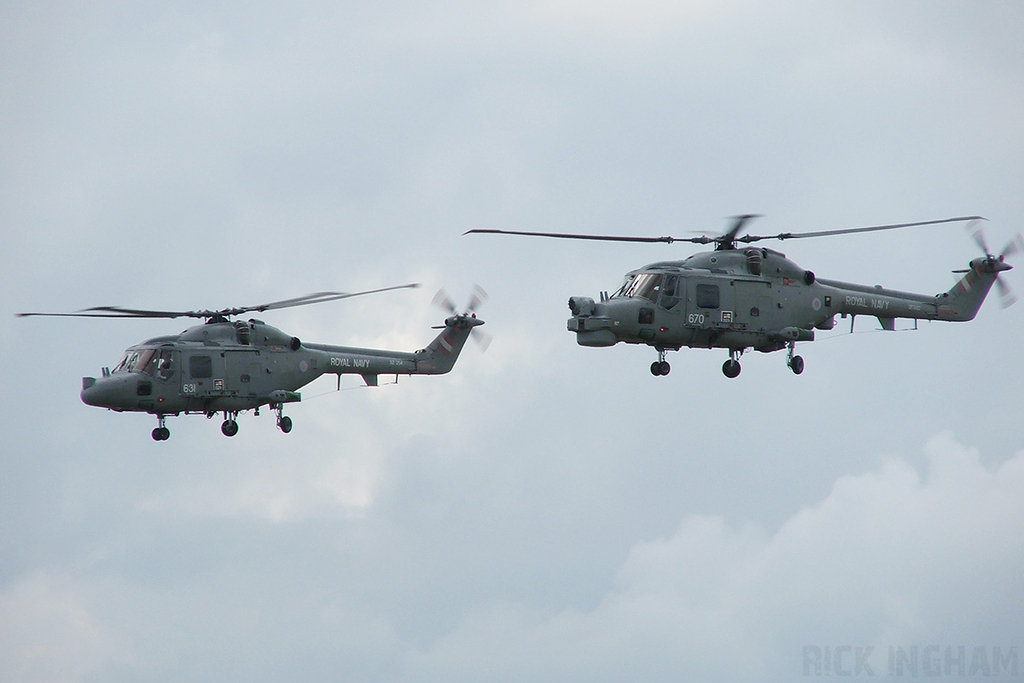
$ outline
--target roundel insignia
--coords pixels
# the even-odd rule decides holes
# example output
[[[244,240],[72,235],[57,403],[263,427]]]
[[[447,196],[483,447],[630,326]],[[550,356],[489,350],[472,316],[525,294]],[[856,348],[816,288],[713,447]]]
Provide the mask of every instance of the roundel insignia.
[[[812,299],[812,308],[816,311],[820,311],[822,304],[821,299],[817,297]]]
[[[309,365],[307,361],[304,360],[300,362],[299,367],[300,371],[304,373],[308,371],[309,367]]]

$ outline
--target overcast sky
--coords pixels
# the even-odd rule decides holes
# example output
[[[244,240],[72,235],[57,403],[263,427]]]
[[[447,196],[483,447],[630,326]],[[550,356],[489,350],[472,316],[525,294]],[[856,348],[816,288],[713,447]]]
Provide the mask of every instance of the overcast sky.
[[[1024,658],[1024,362],[1024,303],[1004,310],[994,294],[973,322],[888,333],[866,318],[798,346],[808,369],[794,377],[781,354],[746,354],[739,379],[722,376],[723,350],[670,353],[671,376],[652,377],[650,347],[580,348],[565,327],[568,297],[612,289],[628,269],[693,253],[692,245],[619,245],[461,234],[471,228],[684,236],[724,230],[731,215],[759,212],[753,233],[818,230],[982,214],[993,251],[1019,231],[1024,210],[1024,5],[1011,2],[541,2],[516,3],[182,3],[152,8],[133,3],[6,3],[0,7],[0,336],[4,402],[0,423],[0,679],[12,681],[794,681],[846,670],[888,675],[891,652],[936,662],[963,646],[966,660]],[[107,412],[80,403],[80,378],[115,364],[127,345],[184,329],[184,322],[14,318],[16,311],[69,311],[97,305],[184,309],[249,305],[324,290],[353,291],[410,282],[423,288],[266,314],[266,321],[308,341],[412,350],[422,347],[445,315],[429,303],[439,287],[465,301],[476,282],[491,295],[479,312],[494,340],[485,354],[470,344],[452,373],[369,389],[328,377],[305,388],[289,435],[277,431],[271,411],[243,415],[232,440],[201,415],[169,419],[170,441],[152,441],[153,416]],[[946,290],[979,249],[960,224],[784,244],[788,257],[823,277],[931,294]],[[1020,269],[1004,279],[1024,293]]]

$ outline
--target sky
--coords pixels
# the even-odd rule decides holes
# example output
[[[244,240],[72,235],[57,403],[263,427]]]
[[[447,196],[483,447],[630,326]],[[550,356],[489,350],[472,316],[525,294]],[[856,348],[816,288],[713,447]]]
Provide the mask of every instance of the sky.
[[[694,245],[588,243],[461,233],[474,228],[678,236],[722,232],[737,213],[762,214],[749,228],[760,235],[980,215],[994,252],[1022,229],[1024,160],[1024,6],[1010,2],[542,2],[509,3],[7,3],[0,7],[0,333],[4,404],[0,422],[0,679],[11,681],[721,681],[806,680],[835,675],[1018,675],[1024,656],[1024,426],[1023,303],[1003,310],[993,295],[974,320],[884,332],[864,318],[798,346],[807,370],[793,376],[782,353],[744,355],[742,375],[726,380],[721,349],[670,352],[671,375],[652,377],[650,347],[580,348],[565,327],[568,297],[613,289],[626,270],[695,253]],[[430,304],[438,288],[466,301],[477,284],[491,295],[478,312],[493,340],[485,353],[470,343],[452,373],[370,388],[328,377],[304,388],[290,435],[276,430],[271,411],[242,415],[234,439],[200,416],[169,418],[170,441],[152,441],[153,416],[108,412],[80,403],[80,384],[142,339],[183,331],[183,321],[15,318],[17,311],[71,311],[99,305],[181,310],[251,305],[325,290],[355,291],[415,282],[422,288],[264,314],[265,321],[307,341],[415,351],[446,314]],[[821,277],[931,294],[948,289],[979,248],[960,224],[784,243],[779,249]],[[1020,293],[1024,283],[1017,269],[1003,276]]]

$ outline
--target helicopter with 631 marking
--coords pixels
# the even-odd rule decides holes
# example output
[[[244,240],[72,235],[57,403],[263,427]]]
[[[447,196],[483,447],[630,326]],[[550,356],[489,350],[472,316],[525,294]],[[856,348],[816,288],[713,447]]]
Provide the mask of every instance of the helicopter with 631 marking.
[[[990,252],[982,233],[975,229],[980,216],[800,233],[783,233],[767,236],[739,235],[748,222],[757,215],[738,215],[725,235],[684,238],[595,235],[476,229],[465,232],[618,242],[715,244],[713,251],[698,253],[681,260],[652,263],[627,273],[620,286],[610,295],[603,291],[598,299],[575,295],[568,300],[572,315],[566,325],[583,347],[609,347],[621,342],[653,346],[659,357],[649,368],[656,377],[670,373],[666,352],[683,348],[722,348],[730,353],[721,370],[729,379],[740,374],[739,358],[748,348],[766,353],[787,349],[786,365],[798,376],[804,369],[804,359],[794,353],[796,343],[814,341],[816,330],[832,330],[837,317],[858,316],[875,316],[884,330],[895,330],[896,318],[965,322],[974,318],[994,283],[999,290],[1005,307],[1016,299],[999,275],[1012,268],[1004,259],[1024,249],[1024,239],[1018,234],[998,256]],[[820,278],[777,251],[753,244],[762,241],[831,236],[966,221],[984,255],[971,261],[951,290],[930,296]]]

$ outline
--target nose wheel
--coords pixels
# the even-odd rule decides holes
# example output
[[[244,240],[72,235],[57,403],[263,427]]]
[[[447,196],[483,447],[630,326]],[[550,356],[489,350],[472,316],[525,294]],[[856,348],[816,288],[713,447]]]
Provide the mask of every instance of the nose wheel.
[[[659,360],[652,363],[650,370],[653,376],[664,376],[669,374],[671,367],[669,363],[665,359],[666,351],[663,349],[658,349],[659,355]]]
[[[158,419],[159,423],[157,428],[152,431],[152,438],[156,441],[165,441],[169,439],[170,435],[170,431],[165,425],[165,416],[161,415],[158,415]]]
[[[238,413],[229,413],[225,412],[225,419],[221,426],[222,433],[227,437],[233,437],[238,433],[239,427],[237,422],[235,419]]]
[[[741,371],[741,366],[738,360],[743,351],[732,349],[730,352],[730,358],[723,364],[722,369],[723,373],[726,377],[731,379],[737,377]]]

